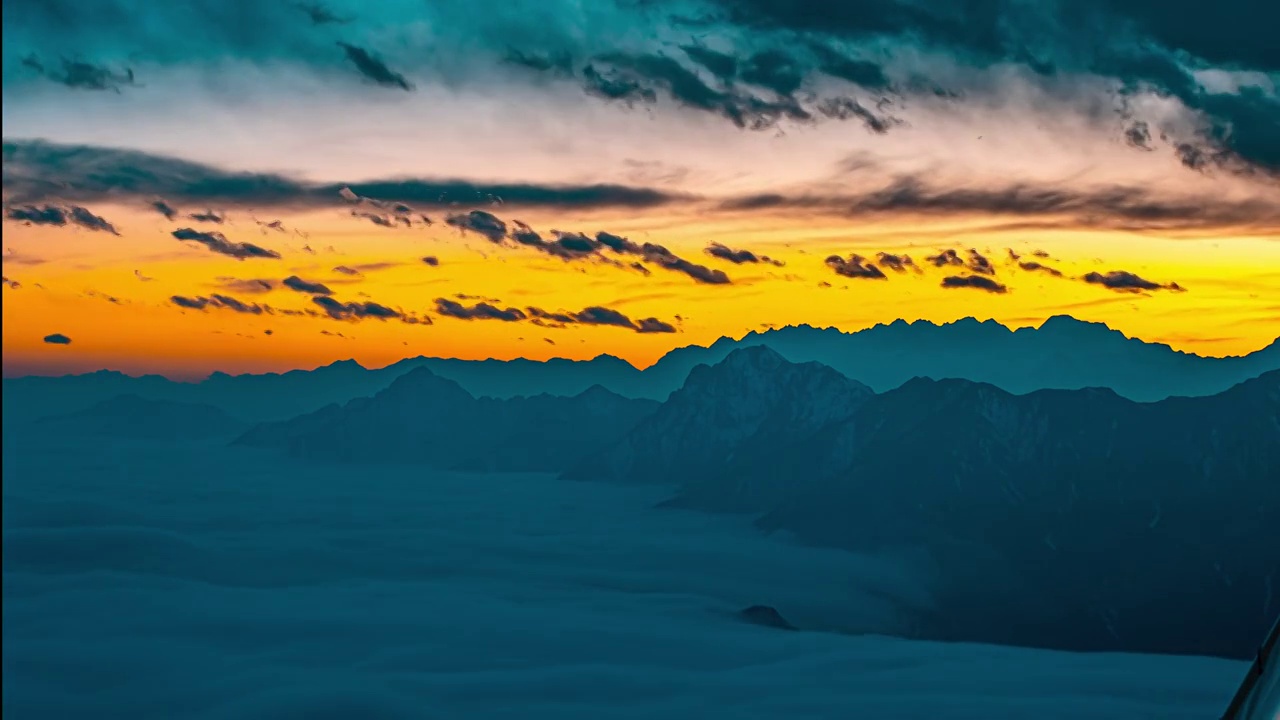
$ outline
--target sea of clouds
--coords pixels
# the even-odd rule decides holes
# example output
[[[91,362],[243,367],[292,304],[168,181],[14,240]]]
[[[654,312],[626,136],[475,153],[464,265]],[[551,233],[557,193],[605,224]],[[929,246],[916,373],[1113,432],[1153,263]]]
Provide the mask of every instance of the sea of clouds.
[[[604,718],[983,718],[1205,718],[1219,715],[1245,673],[1245,662],[1190,657],[1084,654],[898,639],[912,631],[904,609],[931,604],[929,565],[908,550],[871,557],[807,547],[754,531],[749,519],[654,508],[661,490],[561,481],[547,476],[446,474],[405,467],[324,467],[214,443],[161,446],[71,438],[26,439],[5,443],[3,477],[3,712],[7,720],[42,718],[219,719]],[[743,623],[736,611],[755,604],[775,606],[801,633]]]

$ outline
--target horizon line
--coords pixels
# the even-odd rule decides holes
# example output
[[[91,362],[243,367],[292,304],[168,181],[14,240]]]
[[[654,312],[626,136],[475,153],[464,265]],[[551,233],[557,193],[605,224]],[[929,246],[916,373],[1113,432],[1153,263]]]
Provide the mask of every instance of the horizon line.
[[[198,385],[220,375],[231,377],[269,377],[298,372],[307,373],[338,365],[353,365],[367,371],[382,370],[410,360],[453,360],[462,362],[483,363],[499,362],[503,363],[520,362],[546,364],[555,361],[573,363],[591,363],[602,359],[619,361],[639,372],[646,371],[676,353],[691,349],[709,349],[723,342],[742,342],[753,336],[764,336],[789,330],[834,331],[844,337],[896,326],[927,326],[939,329],[968,322],[984,326],[999,326],[1011,335],[1028,330],[1040,331],[1052,321],[1068,320],[1079,325],[1098,326],[1129,341],[1135,341],[1147,346],[1160,347],[1179,355],[1211,360],[1225,360],[1251,357],[1280,343],[1280,336],[1248,353],[1222,356],[1204,355],[1175,348],[1165,342],[1151,341],[1127,334],[1101,321],[1083,320],[1068,314],[1055,314],[1046,318],[1037,325],[1020,325],[1015,327],[992,318],[980,319],[974,316],[967,316],[940,323],[925,319],[907,320],[899,318],[888,322],[880,322],[855,330],[841,330],[833,325],[819,326],[802,323],[759,330],[749,330],[739,336],[723,335],[705,346],[693,343],[672,348],[647,365],[641,366],[615,355],[603,353],[588,359],[577,359],[555,356],[540,361],[519,356],[504,359],[496,357],[469,358],[423,355],[406,356],[380,366],[367,366],[352,358],[342,358],[312,367],[298,367],[280,371],[230,373],[216,369],[196,378],[187,379],[162,373],[148,372],[137,374],[106,367],[82,372],[56,375],[32,373],[10,375],[6,371],[2,376],[3,380],[17,380],[27,378],[43,378],[56,379],[110,373],[137,379],[154,377],[175,383]]]

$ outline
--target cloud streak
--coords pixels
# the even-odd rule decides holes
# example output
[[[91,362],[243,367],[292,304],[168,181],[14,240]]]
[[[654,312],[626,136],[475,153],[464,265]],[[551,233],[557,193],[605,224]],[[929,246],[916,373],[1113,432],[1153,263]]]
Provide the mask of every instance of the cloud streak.
[[[628,329],[641,334],[660,334],[677,332],[675,326],[670,323],[651,317],[634,320],[620,311],[601,306],[591,306],[579,311],[549,311],[536,307],[522,309],[514,307],[503,308],[493,302],[486,300],[467,305],[448,298],[436,298],[436,312],[442,316],[468,321],[487,320],[513,323],[527,321],[540,326],[554,328],[564,328],[571,325],[607,326]]]
[[[1131,272],[1120,270],[1115,270],[1103,273],[1091,272],[1081,277],[1084,282],[1101,286],[1119,292],[1140,293],[1145,291],[1166,290],[1177,292],[1186,290],[1176,283],[1162,284],[1145,279]]]
[[[651,208],[688,201],[689,197],[659,190],[607,184],[569,185],[546,185],[515,183],[480,184],[468,181],[444,179],[396,179],[359,182],[312,183],[283,175],[231,171],[166,156],[130,150],[6,138],[3,143],[3,187],[13,203],[29,203],[60,201],[81,202],[135,198],[138,203],[152,203],[157,195],[175,203],[287,209],[341,207],[350,203],[341,193],[345,189],[358,198],[376,198],[384,202],[446,207],[456,203],[489,204],[490,198],[501,197],[506,205],[575,209],[606,208]]]
[[[48,205],[20,205],[5,207],[5,217],[10,220],[31,225],[39,225],[60,227],[75,226],[94,231],[104,232],[119,236],[119,232],[113,224],[83,207],[75,205],[68,206]]]
[[[230,241],[221,232],[203,232],[188,228],[181,228],[170,232],[174,238],[186,242],[194,242],[204,246],[211,252],[241,260],[254,258],[269,259],[280,259],[281,255],[277,252],[251,243]]]
[[[1008,292],[1008,287],[989,277],[980,275],[963,275],[961,276],[948,276],[943,279],[940,286],[947,289],[969,288],[981,290],[995,294],[1004,294]]]

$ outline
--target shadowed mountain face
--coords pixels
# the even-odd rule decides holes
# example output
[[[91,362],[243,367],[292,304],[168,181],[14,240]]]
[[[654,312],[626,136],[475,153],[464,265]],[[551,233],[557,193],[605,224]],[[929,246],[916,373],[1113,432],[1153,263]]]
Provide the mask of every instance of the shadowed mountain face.
[[[1101,324],[1054,316],[1040,328],[1009,329],[994,322],[966,319],[940,326],[925,322],[897,322],[852,333],[801,326],[750,334],[740,340],[723,338],[707,348],[692,346],[674,350],[644,372],[615,357],[602,356],[590,361],[549,360],[473,361],[422,357],[407,359],[381,369],[367,369],[349,360],[308,371],[236,376],[216,373],[201,383],[175,383],[156,376],[132,378],[111,371],[60,378],[5,378],[3,398],[6,416],[37,417],[81,410],[97,401],[128,393],[148,398],[207,404],[251,421],[280,420],[379,392],[409,370],[424,366],[441,377],[452,379],[474,396],[506,398],[542,394],[573,396],[597,384],[625,397],[663,399],[683,385],[691,370],[701,364],[715,364],[739,348],[767,345],[792,362],[820,362],[883,393],[916,376],[970,379],[1019,393],[1048,388],[1110,387],[1122,396],[1147,402],[1175,395],[1209,395],[1270,370],[1280,369],[1280,344],[1240,358],[1206,358],[1173,351],[1168,346],[1129,339]]]
[[[1042,391],[1018,396],[988,385],[959,380],[916,379],[877,396],[819,365],[790,365],[773,353],[738,350],[722,364],[692,372],[688,384],[612,450],[593,455],[567,477],[674,482],[681,490],[668,504],[712,511],[758,513],[764,530],[785,530],[808,542],[859,550],[925,547],[938,564],[944,587],[937,612],[921,616],[921,631],[929,636],[1088,650],[1111,649],[1247,656],[1280,604],[1280,382],[1276,371],[1214,396],[1137,404],[1108,390]]]
[[[423,367],[410,371],[373,397],[356,399],[343,406],[333,405],[290,420],[257,426],[236,440],[237,444],[281,448],[300,459],[324,461],[422,463],[436,468],[496,471],[559,471],[600,447],[614,443],[659,405],[655,401],[627,399],[596,386],[571,398],[546,395],[508,399],[474,398],[454,381],[442,378]]]
[[[787,461],[789,446],[808,443],[813,434],[846,417],[874,394],[869,388],[817,363],[792,364],[768,347],[758,346],[735,350],[717,367],[695,366],[684,385],[616,445],[600,449],[584,463],[565,474],[570,479],[605,479],[636,483],[673,482],[682,485],[691,497],[706,493],[708,503],[721,510],[755,510],[782,499],[792,486],[812,473]],[[764,478],[756,472],[764,466],[770,470]]]

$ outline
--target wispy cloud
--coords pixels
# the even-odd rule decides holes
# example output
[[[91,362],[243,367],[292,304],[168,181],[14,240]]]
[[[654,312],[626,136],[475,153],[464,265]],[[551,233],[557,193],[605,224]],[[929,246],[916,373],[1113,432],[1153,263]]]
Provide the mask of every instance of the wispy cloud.
[[[70,225],[96,231],[106,232],[113,235],[120,234],[113,224],[83,207],[74,205],[69,206],[49,205],[19,205],[6,207],[4,215],[7,219],[32,225],[42,225],[62,227]]]
[[[961,276],[946,276],[941,283],[941,287],[949,289],[964,288],[978,289],[997,294],[1005,294],[1008,290],[1007,286],[989,277],[980,275],[963,275]]]
[[[452,179],[401,179],[361,182],[314,183],[282,175],[231,171],[165,156],[130,150],[29,140],[5,139],[3,143],[3,183],[6,195],[16,204],[58,201],[86,202],[135,198],[137,202],[151,204],[157,196],[179,204],[285,208],[348,207],[352,201],[343,196],[344,189],[359,198],[375,198],[384,203],[445,207],[458,203],[489,205],[495,197],[512,206],[561,208],[652,207],[688,201],[687,196],[654,189],[605,184],[575,185],[547,185],[512,183],[481,184]]]
[[[1086,283],[1099,285],[1111,290],[1134,293],[1164,289],[1179,292],[1186,289],[1175,283],[1162,284],[1145,279],[1131,272],[1120,270],[1116,270],[1103,273],[1091,272],[1082,277]]]
[[[282,256],[278,252],[250,243],[229,241],[221,232],[203,232],[188,228],[182,228],[170,232],[172,236],[181,241],[194,242],[204,246],[211,252],[242,260],[253,258],[278,259]]]
[[[406,91],[410,91],[414,88],[403,75],[390,69],[384,62],[365,49],[339,41],[338,46],[342,49],[347,58],[362,76],[378,85],[400,89]]]

